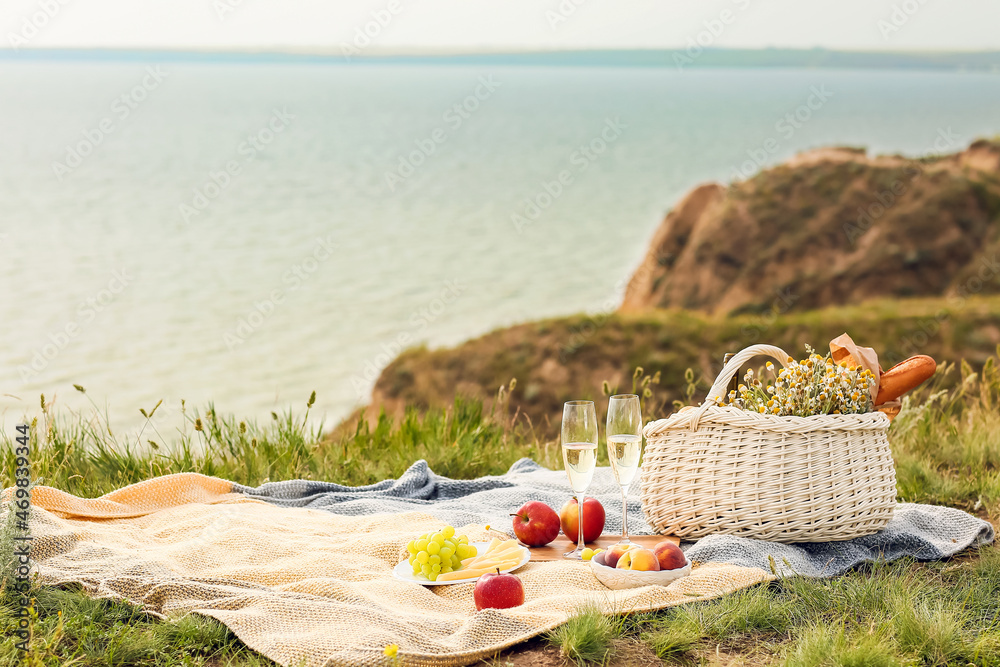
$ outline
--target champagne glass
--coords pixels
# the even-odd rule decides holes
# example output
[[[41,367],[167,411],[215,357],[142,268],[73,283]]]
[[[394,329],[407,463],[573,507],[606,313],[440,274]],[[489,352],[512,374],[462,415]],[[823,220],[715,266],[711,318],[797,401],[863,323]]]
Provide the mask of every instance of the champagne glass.
[[[637,473],[640,461],[642,441],[642,423],[639,398],[636,394],[612,395],[609,402],[606,433],[608,454],[614,476],[621,489],[623,509],[623,533],[619,544],[631,544],[628,534],[628,519],[627,492]]]
[[[571,401],[565,403],[561,427],[561,438],[564,466],[572,489],[577,496],[578,506],[578,533],[577,548],[563,555],[567,558],[581,560],[584,547],[583,534],[583,512],[585,493],[593,478],[597,460],[598,428],[594,403],[590,401]]]

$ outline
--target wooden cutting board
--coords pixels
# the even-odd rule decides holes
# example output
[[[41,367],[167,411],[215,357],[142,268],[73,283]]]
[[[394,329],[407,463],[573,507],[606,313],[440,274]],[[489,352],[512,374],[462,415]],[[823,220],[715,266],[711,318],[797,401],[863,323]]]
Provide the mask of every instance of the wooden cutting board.
[[[563,559],[563,554],[572,550],[576,544],[568,539],[561,533],[553,542],[541,547],[529,547],[531,562],[559,560]],[[630,541],[646,548],[651,548],[662,541],[669,540],[679,545],[679,538],[668,536],[655,535],[651,536],[630,536]],[[603,535],[595,542],[584,545],[591,548],[602,548],[606,550],[621,540],[619,535]]]

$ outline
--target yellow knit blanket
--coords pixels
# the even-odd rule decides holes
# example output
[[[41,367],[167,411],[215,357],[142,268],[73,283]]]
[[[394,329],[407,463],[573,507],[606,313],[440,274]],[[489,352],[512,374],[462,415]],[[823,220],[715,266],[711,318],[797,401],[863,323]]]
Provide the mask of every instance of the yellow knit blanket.
[[[774,578],[764,570],[720,564],[697,565],[690,576],[667,585],[612,592],[596,580],[586,563],[563,562],[530,563],[517,572],[526,589],[526,604],[513,609],[475,611],[471,584],[425,587],[393,579],[392,568],[403,558],[405,544],[416,535],[442,527],[442,522],[419,512],[348,517],[317,510],[278,507],[232,492],[232,482],[195,474],[176,474],[148,480],[93,499],[83,499],[46,486],[33,489],[33,556],[43,584],[80,583],[92,597],[124,599],[168,619],[191,612],[219,619],[250,647],[282,665],[385,665],[384,647],[396,643],[402,664],[465,665],[558,626],[583,605],[596,605],[609,614],[660,609],[683,603],[714,598]],[[481,525],[459,528],[473,540],[489,539],[491,534]]]

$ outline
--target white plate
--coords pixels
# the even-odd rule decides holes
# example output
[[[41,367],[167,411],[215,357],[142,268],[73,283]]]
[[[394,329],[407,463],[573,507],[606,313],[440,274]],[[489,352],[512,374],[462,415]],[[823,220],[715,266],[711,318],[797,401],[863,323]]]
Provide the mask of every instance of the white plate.
[[[470,583],[477,581],[479,577],[473,577],[441,582],[432,582],[421,576],[415,576],[412,571],[412,567],[407,560],[403,560],[393,569],[393,575],[397,579],[426,586],[448,585]],[[521,547],[522,557],[520,561],[517,565],[501,570],[502,573],[508,573],[518,569],[526,564],[530,558],[530,553],[527,548]],[[478,556],[485,553],[485,549],[489,546],[489,542],[473,542],[469,544],[476,547]]]

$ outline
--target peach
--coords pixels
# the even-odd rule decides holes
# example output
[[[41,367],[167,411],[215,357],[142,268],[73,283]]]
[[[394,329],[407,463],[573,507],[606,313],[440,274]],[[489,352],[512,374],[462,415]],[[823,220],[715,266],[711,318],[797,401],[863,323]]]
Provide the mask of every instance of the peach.
[[[627,555],[630,557],[629,569],[643,571],[658,571],[661,569],[659,561],[657,557],[652,550],[642,548],[629,551]]]
[[[631,545],[625,545],[615,544],[606,551],[604,559],[605,564],[610,567],[616,567],[619,560],[628,550]]]
[[[686,557],[680,548],[671,541],[664,541],[659,543],[653,548],[653,552],[657,559],[661,570],[670,570],[684,567],[687,561]]]

